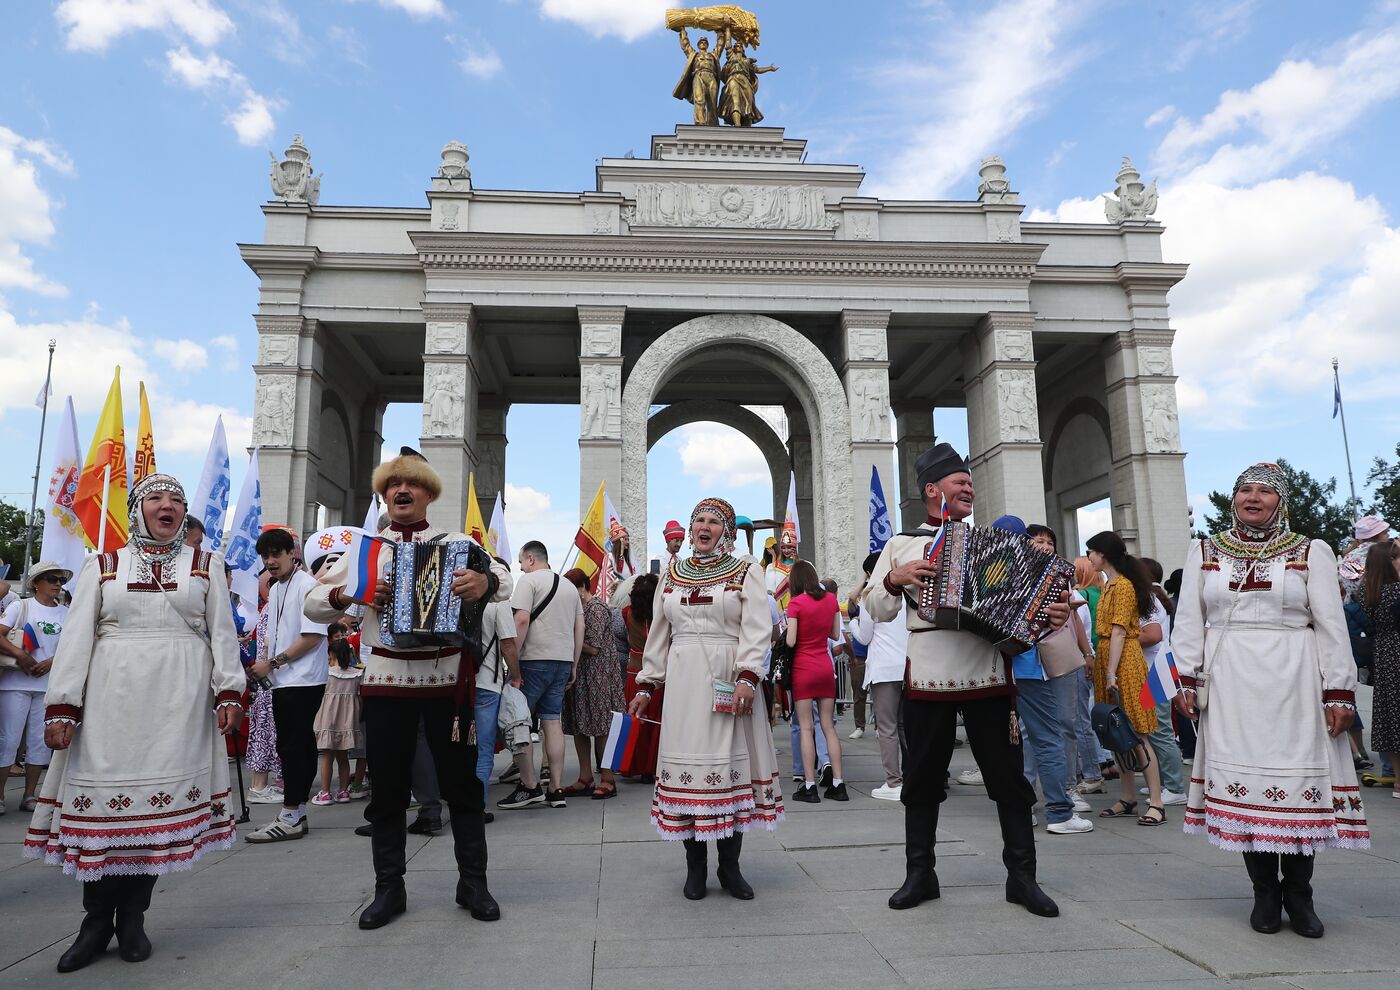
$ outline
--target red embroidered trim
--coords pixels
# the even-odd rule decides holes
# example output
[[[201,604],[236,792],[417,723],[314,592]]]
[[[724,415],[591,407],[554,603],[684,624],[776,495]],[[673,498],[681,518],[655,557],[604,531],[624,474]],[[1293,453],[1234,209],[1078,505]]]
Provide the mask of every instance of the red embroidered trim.
[[[1197,679],[1193,676],[1181,675],[1180,678],[1182,688],[1196,689],[1198,685]]]
[[[1355,695],[1354,691],[1333,689],[1335,690],[1325,690],[1323,696],[1324,703],[1329,702],[1340,702],[1355,705]]]
[[[108,552],[98,555],[100,576],[100,584],[114,579],[116,575],[118,560],[116,552]]]
[[[232,703],[236,704],[240,707],[243,707],[242,700],[242,696],[240,692],[230,690],[221,692],[217,695],[214,704],[215,709],[225,704]]]
[[[335,587],[330,590],[328,597],[328,601],[332,608],[338,611],[344,611],[346,607],[343,603],[342,595],[343,587]]]
[[[889,594],[897,598],[902,597],[903,590],[892,584],[888,572],[882,581],[885,591]]]
[[[758,684],[759,679],[757,673],[750,671],[741,671],[737,677],[737,681],[747,683],[754,686]]]
[[[81,706],[62,704],[53,704],[46,707],[44,716],[45,720],[56,718],[70,718],[78,722],[82,721],[83,710]]]

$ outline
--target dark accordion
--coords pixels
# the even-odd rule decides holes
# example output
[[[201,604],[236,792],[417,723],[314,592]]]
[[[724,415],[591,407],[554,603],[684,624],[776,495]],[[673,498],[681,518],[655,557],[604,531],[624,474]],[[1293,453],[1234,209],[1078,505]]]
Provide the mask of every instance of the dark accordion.
[[[962,522],[945,521],[943,540],[931,542],[924,556],[938,561],[939,574],[920,594],[917,612],[920,618],[940,629],[963,629],[997,644],[1028,648],[1050,629],[1048,608],[1073,586],[1073,566],[1058,555],[1040,550],[1022,536],[1002,530],[972,526]]]
[[[386,647],[397,649],[478,644],[486,601],[463,602],[451,589],[455,571],[464,569],[489,574],[491,561],[484,549],[471,540],[397,543],[394,547],[393,560],[388,577],[391,588],[390,602],[381,615],[381,640]]]

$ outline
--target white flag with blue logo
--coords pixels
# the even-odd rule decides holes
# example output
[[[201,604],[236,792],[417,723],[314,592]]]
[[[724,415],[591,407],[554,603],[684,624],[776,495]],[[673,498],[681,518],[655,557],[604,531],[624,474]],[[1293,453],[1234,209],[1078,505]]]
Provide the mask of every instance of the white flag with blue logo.
[[[221,550],[231,485],[230,462],[227,442],[222,417],[216,419],[214,431],[194,499],[189,503],[188,513],[203,524],[205,531],[202,547],[207,551]]]
[[[869,553],[879,553],[894,534],[888,507],[883,492],[877,468],[873,464],[870,488],[870,506]]]
[[[256,610],[258,599],[258,575],[261,563],[255,548],[261,529],[260,483],[258,465],[258,450],[254,448],[239,498],[233,526],[230,530],[225,562],[233,569],[231,589],[243,603]]]

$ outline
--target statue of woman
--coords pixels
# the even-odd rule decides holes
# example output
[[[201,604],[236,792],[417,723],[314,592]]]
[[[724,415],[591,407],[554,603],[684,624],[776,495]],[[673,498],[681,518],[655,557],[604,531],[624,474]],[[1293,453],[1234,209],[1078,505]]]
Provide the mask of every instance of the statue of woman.
[[[752,126],[762,121],[763,116],[756,106],[756,93],[759,74],[778,70],[777,65],[758,66],[755,60],[748,57],[741,42],[735,39],[729,46],[726,60],[722,70],[723,87],[719,101],[719,115],[723,121],[734,126]]]

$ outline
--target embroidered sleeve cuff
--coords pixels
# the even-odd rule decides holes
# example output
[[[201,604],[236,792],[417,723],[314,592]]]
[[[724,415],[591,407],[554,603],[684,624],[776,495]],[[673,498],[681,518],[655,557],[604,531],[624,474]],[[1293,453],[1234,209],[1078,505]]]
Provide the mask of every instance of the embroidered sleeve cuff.
[[[747,683],[751,686],[756,688],[760,678],[756,672],[745,670],[738,673],[736,681]]]
[[[1194,676],[1181,675],[1180,678],[1181,688],[1188,690],[1196,690],[1197,686],[1197,680]]]
[[[1324,707],[1329,708],[1337,708],[1349,710],[1353,712],[1357,710],[1355,705],[1347,702],[1337,701],[1324,701]]]
[[[328,598],[331,607],[339,611],[343,611],[349,606],[342,596],[343,587],[335,587],[330,590]]]
[[[1355,708],[1355,696],[1354,691],[1346,690],[1325,690],[1323,697],[1324,703],[1338,702]]]
[[[901,589],[891,583],[888,573],[883,580],[883,586],[887,593],[896,598],[902,597],[903,593]]]
[[[44,717],[46,724],[51,721],[69,721],[76,725],[82,722],[82,708],[78,706],[62,704],[54,704],[46,706]]]
[[[221,707],[232,704],[242,708],[242,697],[240,693],[235,691],[223,691],[218,694],[215,700],[215,708]]]
[[[639,682],[637,684],[637,692],[651,695],[654,691],[654,685],[647,682]]]

